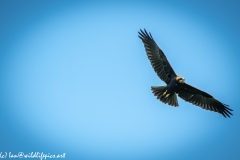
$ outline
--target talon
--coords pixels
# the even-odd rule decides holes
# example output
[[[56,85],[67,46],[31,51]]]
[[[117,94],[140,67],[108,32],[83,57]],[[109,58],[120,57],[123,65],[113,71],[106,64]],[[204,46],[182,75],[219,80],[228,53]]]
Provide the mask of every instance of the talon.
[[[168,94],[164,97],[167,98],[168,98],[170,94]]]
[[[167,89],[163,94],[163,96],[167,93]]]

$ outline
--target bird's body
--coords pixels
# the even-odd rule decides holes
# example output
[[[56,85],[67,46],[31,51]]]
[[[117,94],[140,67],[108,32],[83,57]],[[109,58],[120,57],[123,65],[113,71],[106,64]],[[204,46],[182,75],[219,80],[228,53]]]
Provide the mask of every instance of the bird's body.
[[[152,90],[155,96],[159,96],[158,97],[162,102],[167,103],[172,106],[178,106],[178,104],[176,94],[177,93],[181,90],[182,84],[184,82],[184,78],[179,76],[174,77],[173,75],[172,77],[167,85],[168,86],[157,86],[153,87],[152,85]]]
[[[157,74],[166,84],[166,86],[152,86],[151,89],[154,95],[161,101],[166,104],[173,106],[179,106],[178,104],[177,95],[184,100],[193,104],[201,107],[205,109],[217,112],[221,114],[225,117],[230,117],[232,109],[228,108],[227,105],[220,102],[214,98],[214,97],[207,93],[187,84],[184,80],[186,80],[182,76],[178,76],[172,68],[165,55],[155,42],[150,33],[148,34],[146,30],[140,30],[139,34],[139,38],[143,41],[146,52],[149,59],[154,69]]]
[[[173,78],[171,78],[170,82],[166,87],[167,93],[165,94],[172,94],[178,91],[179,88],[181,84],[178,80],[177,81],[175,77]]]

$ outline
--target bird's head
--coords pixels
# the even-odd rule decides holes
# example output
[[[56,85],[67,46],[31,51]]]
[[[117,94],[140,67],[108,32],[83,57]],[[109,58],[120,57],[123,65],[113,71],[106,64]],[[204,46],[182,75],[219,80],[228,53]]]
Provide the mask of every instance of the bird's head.
[[[180,76],[177,76],[176,79],[179,83],[184,83],[185,80],[184,77]]]

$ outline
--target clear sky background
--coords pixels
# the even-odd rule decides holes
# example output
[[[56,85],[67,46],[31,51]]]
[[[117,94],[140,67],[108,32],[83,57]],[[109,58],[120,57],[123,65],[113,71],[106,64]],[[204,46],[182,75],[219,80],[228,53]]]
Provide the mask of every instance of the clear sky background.
[[[13,1],[0,1],[0,126],[0,152],[24,153],[37,152],[56,154],[66,153],[66,159],[153,159],[176,160],[182,159],[207,160],[234,160],[239,159],[240,140],[239,82],[239,62],[240,20],[239,1],[211,0],[179,1],[175,0],[167,1],[68,1],[57,0],[49,1]],[[172,66],[177,74],[185,77],[186,82],[209,93],[222,102],[228,104],[234,110],[232,118],[228,119],[219,114],[201,109],[178,98],[180,107],[176,108],[168,106],[157,100],[151,92],[150,86],[165,85],[154,72],[147,57],[142,43],[138,36],[138,30],[144,28],[151,32],[155,40],[165,53]]]

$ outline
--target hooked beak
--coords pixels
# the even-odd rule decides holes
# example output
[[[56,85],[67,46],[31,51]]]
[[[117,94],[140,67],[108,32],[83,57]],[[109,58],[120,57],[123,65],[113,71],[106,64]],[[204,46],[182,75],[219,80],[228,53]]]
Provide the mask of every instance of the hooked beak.
[[[180,83],[184,83],[185,81],[184,77],[183,79],[180,80]]]

